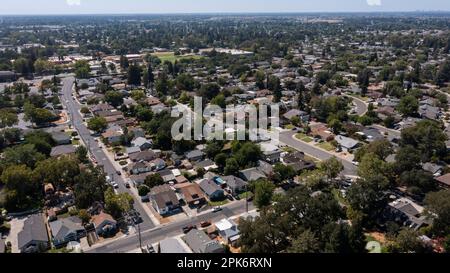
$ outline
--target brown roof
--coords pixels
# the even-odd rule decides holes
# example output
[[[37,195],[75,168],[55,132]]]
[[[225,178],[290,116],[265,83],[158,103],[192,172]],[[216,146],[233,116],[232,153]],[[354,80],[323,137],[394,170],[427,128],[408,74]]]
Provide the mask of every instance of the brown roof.
[[[194,183],[190,183],[190,184],[181,188],[180,189],[180,190],[184,197],[186,202],[189,203],[193,202],[198,201],[205,198],[205,196],[199,185]]]
[[[446,174],[442,176],[436,178],[436,180],[442,184],[443,184],[448,187],[450,187],[450,173]]]
[[[179,205],[179,201],[175,193],[171,188],[170,186],[165,184],[166,185],[157,186],[152,188],[150,194],[151,198],[155,201],[159,208],[163,208],[167,206],[169,203],[173,206],[177,206]]]
[[[186,177],[182,176],[178,176],[177,178],[176,176],[176,180],[177,184],[188,182],[188,179]]]
[[[107,221],[116,222],[111,215],[107,214],[102,211],[100,214],[92,216],[91,222],[96,226],[100,226],[104,221]]]
[[[154,105],[160,104],[161,103],[159,99],[157,98],[151,97],[146,99],[146,103],[151,106]]]

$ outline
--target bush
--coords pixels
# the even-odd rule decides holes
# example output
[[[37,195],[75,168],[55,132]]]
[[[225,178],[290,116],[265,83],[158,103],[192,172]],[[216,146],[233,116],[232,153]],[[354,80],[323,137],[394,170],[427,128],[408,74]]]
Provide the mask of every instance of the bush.
[[[120,160],[119,165],[124,166],[128,164],[127,161],[121,161]]]
[[[145,185],[142,185],[138,187],[138,192],[139,196],[145,196],[150,192],[150,188],[149,187]]]

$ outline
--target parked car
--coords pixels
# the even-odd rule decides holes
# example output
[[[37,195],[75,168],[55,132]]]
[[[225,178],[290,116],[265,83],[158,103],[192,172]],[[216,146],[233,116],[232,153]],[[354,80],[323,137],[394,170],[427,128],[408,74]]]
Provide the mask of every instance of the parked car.
[[[129,184],[128,181],[125,185],[125,186],[127,189],[131,188],[130,182]]]
[[[187,233],[193,229],[197,228],[194,226],[186,226],[182,228],[183,233],[187,234]]]
[[[207,227],[211,225],[211,222],[207,221],[204,221],[200,223],[200,226],[203,228]]]
[[[116,174],[120,176],[122,174],[121,171],[116,171]]]
[[[222,208],[219,206],[215,207],[212,209],[213,214],[214,213],[217,212],[222,211]]]

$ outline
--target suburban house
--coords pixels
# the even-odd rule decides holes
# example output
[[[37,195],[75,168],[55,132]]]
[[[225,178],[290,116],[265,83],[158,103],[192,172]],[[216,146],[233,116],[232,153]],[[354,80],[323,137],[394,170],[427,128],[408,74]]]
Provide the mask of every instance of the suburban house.
[[[436,164],[434,164],[429,162],[424,164],[423,163],[422,169],[423,167],[423,170],[430,172],[434,177],[438,177],[442,175],[443,169],[443,167]]]
[[[181,243],[180,241],[175,238],[167,238],[159,242],[159,253],[188,253],[185,248]]]
[[[130,178],[130,182],[133,183],[134,186],[137,187],[143,184],[144,183],[146,178],[149,174],[147,173],[141,173],[143,174],[131,175]]]
[[[287,120],[291,121],[296,117],[302,122],[308,122],[310,118],[310,116],[304,111],[299,110],[295,109],[292,109],[284,114],[283,117]]]
[[[131,141],[132,146],[138,147],[143,151],[151,148],[153,144],[152,141],[147,139],[143,137],[138,137]]]
[[[335,137],[336,142],[344,149],[348,151],[353,149],[357,147],[359,143],[358,141],[351,138],[346,137],[341,135],[339,135]]]
[[[151,172],[152,170],[152,168],[150,164],[145,162],[138,162],[131,164],[130,168],[129,166],[130,173],[135,175],[143,173]]]
[[[129,154],[129,159],[134,162],[144,161],[147,162],[151,161],[157,158],[156,154],[152,151],[151,150],[141,151],[139,147],[133,147],[131,148],[135,148],[139,150],[140,151]]]
[[[179,187],[179,190],[184,198],[185,202],[191,207],[196,207],[201,205],[205,203],[206,201],[205,195],[202,191],[199,185],[194,183],[189,183],[188,185],[181,187]]]
[[[152,188],[149,194],[149,197],[153,207],[160,215],[165,215],[175,210],[180,208],[180,204],[177,196],[169,185],[163,185],[157,186]]]
[[[117,223],[113,218],[112,216],[102,211],[97,215],[92,216],[91,222],[93,223],[97,234],[103,236],[108,235],[116,231]]]
[[[255,181],[262,178],[266,178],[266,176],[262,171],[255,167],[253,168],[251,168],[244,170],[239,171],[239,176],[244,180],[248,182]]]
[[[168,169],[166,169],[158,172],[164,181],[165,183],[174,182],[176,181],[176,179],[172,171]]]
[[[229,175],[231,176],[226,176],[222,177],[222,180],[224,180],[229,189],[231,194],[234,196],[246,191],[247,182],[246,182],[240,178],[236,177],[237,176]]]
[[[203,169],[207,171],[213,169],[217,169],[218,167],[215,163],[215,162],[209,159],[205,159],[207,160],[202,160],[194,163],[194,167],[196,170],[199,169]]]
[[[240,237],[240,233],[238,228],[236,224],[234,221],[226,219],[222,219],[222,220],[216,223],[215,225],[217,229],[220,236],[229,244],[235,246],[237,242]]]
[[[163,159],[159,158],[157,158],[149,162],[150,166],[151,166],[152,170],[159,171],[165,168],[166,167],[166,163]]]
[[[270,163],[273,164],[280,161],[282,151],[275,145],[270,143],[271,142],[265,142],[267,143],[262,143],[260,144],[261,150],[263,154],[263,158],[265,161]]]
[[[203,192],[207,195],[210,200],[216,200],[220,199],[224,197],[224,193],[223,189],[219,186],[211,179],[204,179],[198,183]]]
[[[76,147],[72,145],[62,145],[54,147],[51,150],[50,156],[53,157],[58,157],[63,155],[67,155],[74,154],[76,151]]]
[[[204,155],[204,153],[202,151],[198,150],[193,150],[191,151],[186,153],[186,158],[190,161],[199,161],[203,159]]]
[[[126,147],[126,151],[125,149],[126,154],[128,154],[128,156],[132,156],[130,155],[141,152],[140,148],[138,147],[132,146],[134,147]]]
[[[450,188],[450,173],[443,175],[436,178],[436,180],[442,188]]]
[[[51,135],[57,145],[65,145],[70,144],[72,143],[71,136],[64,132],[52,132]]]
[[[191,248],[194,253],[224,253],[224,249],[218,241],[212,240],[209,238],[205,232],[200,230],[194,229],[192,229],[192,230],[188,232],[184,238],[184,240],[189,247]]]
[[[421,215],[424,210],[425,209],[421,206],[406,198],[402,198],[391,202],[388,206],[388,217],[392,220],[404,226],[417,230],[424,226],[427,226],[428,224],[426,217]]]
[[[123,134],[123,132],[121,128],[118,128],[114,126],[114,127],[109,128],[103,133],[102,134],[102,138],[106,140],[109,143],[116,143],[121,142]]]
[[[16,73],[15,73],[11,71],[0,71],[0,82],[6,82],[15,81],[17,77]]]
[[[297,151],[292,153],[291,153],[283,157],[283,161],[287,166],[291,166],[296,172],[299,172],[305,170],[313,170],[316,166],[314,162],[312,162],[305,160],[305,155],[303,152]]]
[[[28,217],[24,222],[23,228],[18,234],[18,247],[21,253],[26,253],[43,252],[49,249],[50,245],[46,226],[44,220],[43,214],[35,214]]]
[[[52,236],[52,241],[55,246],[59,247],[64,245],[71,241],[77,241],[82,237],[86,236],[86,232],[84,227],[83,227],[81,219],[77,217],[69,217],[65,218],[51,222],[49,224]]]

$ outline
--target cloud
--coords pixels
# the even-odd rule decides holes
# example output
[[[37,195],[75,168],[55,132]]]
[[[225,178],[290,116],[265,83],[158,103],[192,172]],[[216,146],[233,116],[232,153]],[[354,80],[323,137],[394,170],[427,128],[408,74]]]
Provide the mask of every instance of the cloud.
[[[381,6],[382,4],[381,0],[367,0],[367,4],[370,6]]]
[[[80,6],[81,4],[81,0],[66,0],[67,5],[72,6]]]

